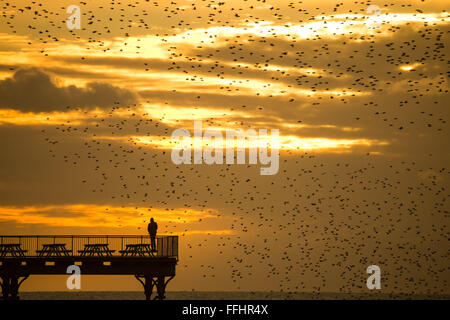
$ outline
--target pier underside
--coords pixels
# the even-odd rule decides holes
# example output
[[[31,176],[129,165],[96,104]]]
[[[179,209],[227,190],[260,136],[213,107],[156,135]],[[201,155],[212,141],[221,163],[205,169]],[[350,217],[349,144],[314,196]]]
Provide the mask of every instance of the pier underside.
[[[0,258],[0,276],[3,299],[8,300],[13,299],[20,299],[18,294],[20,285],[31,275],[64,275],[71,276],[67,272],[67,268],[72,265],[76,265],[80,267],[81,275],[134,275],[139,282],[143,285],[146,299],[151,300],[154,288],[157,290],[154,299],[165,299],[165,289],[168,283],[175,275],[175,269],[177,262],[177,258],[163,257],[85,257],[68,256],[66,257],[12,257]]]

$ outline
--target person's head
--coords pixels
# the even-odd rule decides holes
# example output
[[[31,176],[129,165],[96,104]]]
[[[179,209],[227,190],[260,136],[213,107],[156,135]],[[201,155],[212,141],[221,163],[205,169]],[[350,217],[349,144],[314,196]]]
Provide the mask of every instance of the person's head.
[[[154,219],[152,218],[151,217],[150,222],[154,222]]]

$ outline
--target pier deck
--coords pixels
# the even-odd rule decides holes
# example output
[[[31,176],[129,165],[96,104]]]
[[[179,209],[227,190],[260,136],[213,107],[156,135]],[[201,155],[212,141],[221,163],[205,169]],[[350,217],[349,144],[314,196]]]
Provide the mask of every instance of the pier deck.
[[[157,293],[154,299],[165,299],[165,287],[175,275],[175,269],[178,259],[178,236],[157,236],[155,248],[151,248],[149,236],[95,236],[0,236],[0,275],[3,299],[19,299],[18,293],[20,285],[31,275],[51,275],[64,274],[69,276],[67,267],[75,265],[79,267],[82,275],[134,275],[143,286],[147,301],[151,299],[154,287]]]

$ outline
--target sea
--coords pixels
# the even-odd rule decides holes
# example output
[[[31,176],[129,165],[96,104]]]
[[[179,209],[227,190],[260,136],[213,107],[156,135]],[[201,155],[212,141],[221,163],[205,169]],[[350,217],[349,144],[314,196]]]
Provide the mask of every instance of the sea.
[[[168,291],[166,294],[166,300],[371,300],[375,299],[386,300],[450,300],[450,294],[399,294],[375,292],[373,293],[310,293],[288,292],[246,292],[200,291]],[[144,292],[140,291],[136,292],[116,291],[64,291],[60,292],[19,292],[20,300],[145,300]],[[152,298],[156,295],[154,293]]]

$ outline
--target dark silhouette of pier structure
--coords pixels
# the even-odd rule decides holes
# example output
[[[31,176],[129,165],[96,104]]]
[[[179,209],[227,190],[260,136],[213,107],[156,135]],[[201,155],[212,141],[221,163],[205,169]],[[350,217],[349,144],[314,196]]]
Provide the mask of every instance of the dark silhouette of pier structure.
[[[175,275],[175,269],[178,259],[178,236],[156,236],[156,250],[151,249],[149,236],[139,236],[95,235],[84,236],[78,235],[50,235],[28,236],[0,236],[0,276],[3,299],[19,299],[18,293],[20,285],[31,275],[71,275],[67,273],[67,268],[72,265],[80,266],[81,276],[86,275],[134,275],[143,286],[146,299],[151,300],[154,288],[156,288],[156,295],[153,299],[164,299],[166,286]]]

